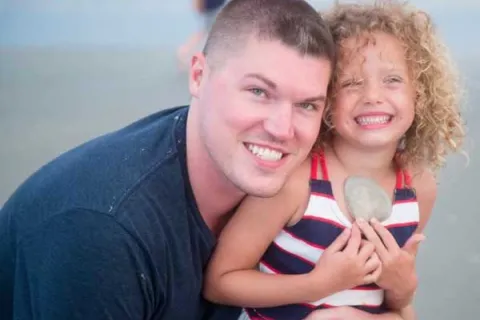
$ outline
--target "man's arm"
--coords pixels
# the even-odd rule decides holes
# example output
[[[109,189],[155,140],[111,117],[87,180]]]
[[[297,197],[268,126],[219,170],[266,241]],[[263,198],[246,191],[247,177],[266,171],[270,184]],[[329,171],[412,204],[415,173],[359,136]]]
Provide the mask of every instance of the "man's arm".
[[[44,223],[41,227],[22,238],[17,246],[14,298],[14,318],[20,320],[29,319],[70,320],[137,319],[148,319],[157,296],[153,288],[162,290],[162,279],[152,279],[147,257],[133,237],[109,215],[85,210],[76,210],[57,215]]]
[[[394,312],[390,312],[382,314],[371,314],[367,312],[351,307],[336,307],[320,310],[315,311],[308,315],[304,320],[354,320],[352,319],[359,320],[404,320],[400,314]]]

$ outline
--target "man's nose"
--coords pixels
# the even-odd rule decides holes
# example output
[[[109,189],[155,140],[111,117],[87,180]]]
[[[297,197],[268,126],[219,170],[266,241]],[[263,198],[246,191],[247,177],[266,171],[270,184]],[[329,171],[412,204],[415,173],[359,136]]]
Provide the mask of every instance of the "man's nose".
[[[273,107],[274,108],[270,113],[264,124],[265,130],[273,137],[281,141],[284,141],[293,138],[294,134],[293,119],[293,106],[288,103],[283,103]]]

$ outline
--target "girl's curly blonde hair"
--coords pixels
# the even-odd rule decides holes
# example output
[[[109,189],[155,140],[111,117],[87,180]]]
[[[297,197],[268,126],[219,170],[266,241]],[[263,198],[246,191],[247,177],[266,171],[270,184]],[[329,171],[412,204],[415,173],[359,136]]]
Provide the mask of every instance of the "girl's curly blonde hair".
[[[412,76],[416,97],[414,122],[406,133],[403,151],[399,153],[400,165],[411,167],[427,167],[434,171],[438,170],[443,164],[447,153],[458,150],[461,146],[464,135],[463,123],[459,111],[460,97],[461,93],[456,72],[444,46],[438,38],[429,15],[408,5],[404,2],[392,1],[376,1],[370,4],[341,4],[337,2],[330,11],[321,14],[329,26],[338,47],[340,64],[342,59],[342,43],[347,39],[353,37],[361,37],[377,32],[383,32],[391,35],[401,41],[405,48],[406,59]],[[331,115],[332,101],[329,102],[324,113],[324,120],[319,139],[323,144],[331,142],[332,132],[332,127],[329,121]],[[336,87],[336,80],[334,75],[331,89]],[[335,95],[332,91],[331,100],[335,100]]]

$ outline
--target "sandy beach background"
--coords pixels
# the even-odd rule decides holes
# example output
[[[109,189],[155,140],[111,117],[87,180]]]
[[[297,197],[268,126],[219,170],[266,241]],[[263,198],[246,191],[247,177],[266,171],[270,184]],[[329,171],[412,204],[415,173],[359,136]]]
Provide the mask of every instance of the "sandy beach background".
[[[190,9],[189,0],[132,2],[108,0],[98,3],[92,0],[36,1],[0,0],[0,207],[21,182],[43,164],[65,151],[91,138],[119,128],[139,118],[161,109],[189,103],[186,75],[178,70],[174,50],[201,23]],[[420,283],[415,305],[421,320],[480,319],[480,239],[478,229],[480,225],[478,186],[480,167],[480,151],[475,146],[480,138],[480,112],[477,107],[480,102],[480,45],[474,40],[480,33],[480,5],[469,1],[419,1],[411,1],[431,12],[443,36],[452,50],[455,62],[459,65],[466,92],[466,100],[462,113],[468,125],[468,137],[465,148],[471,158],[468,167],[463,156],[452,156],[440,175],[438,199],[429,225],[426,230],[427,240],[422,244],[418,259]],[[327,6],[331,1],[310,1],[319,8]]]

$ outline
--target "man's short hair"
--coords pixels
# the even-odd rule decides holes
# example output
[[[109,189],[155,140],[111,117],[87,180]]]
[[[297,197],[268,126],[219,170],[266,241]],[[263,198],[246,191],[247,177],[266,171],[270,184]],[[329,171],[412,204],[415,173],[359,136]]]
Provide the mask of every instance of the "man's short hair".
[[[287,46],[297,50],[300,54],[327,58],[333,65],[335,60],[335,45],[328,27],[316,10],[306,2],[302,0],[231,0],[221,11],[211,29],[203,51],[208,60],[223,60],[226,53],[233,54],[241,49],[252,36],[260,40],[280,41]]]

